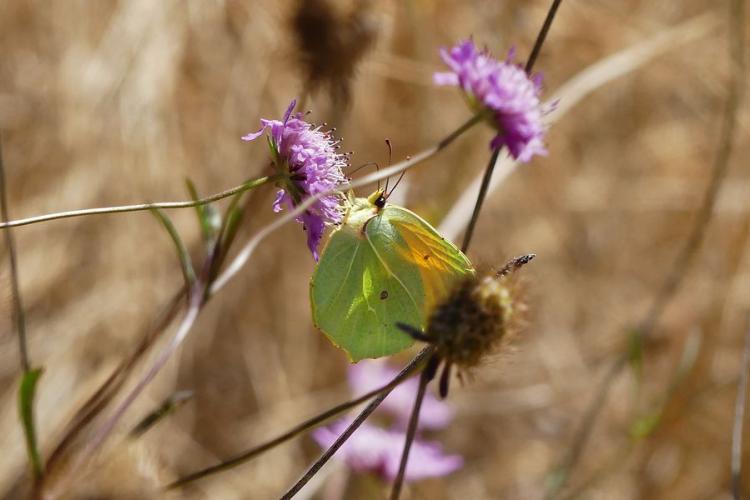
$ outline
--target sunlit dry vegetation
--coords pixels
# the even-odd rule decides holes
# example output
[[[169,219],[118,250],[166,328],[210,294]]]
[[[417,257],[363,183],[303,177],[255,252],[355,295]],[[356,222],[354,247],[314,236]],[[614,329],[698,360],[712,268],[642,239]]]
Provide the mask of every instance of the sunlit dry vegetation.
[[[478,266],[499,268],[511,257],[534,252],[538,257],[524,269],[525,326],[508,348],[452,385],[448,401],[457,417],[436,436],[447,451],[464,456],[464,467],[451,475],[408,484],[404,498],[487,498],[721,499],[730,497],[732,423],[750,295],[750,193],[748,111],[737,92],[741,81],[730,53],[731,36],[750,19],[731,10],[738,0],[665,2],[564,0],[534,69],[544,75],[544,98],[559,100],[545,140],[549,154],[520,165],[500,162],[467,256]],[[189,199],[184,180],[189,177],[204,196],[272,172],[265,141],[243,142],[239,137],[258,129],[260,117],[280,117],[294,97],[312,121],[334,127],[353,169],[370,161],[387,167],[391,139],[393,164],[432,145],[472,116],[456,89],[433,86],[432,73],[445,70],[437,50],[469,37],[501,59],[514,46],[518,60],[527,58],[550,1],[323,0],[51,2],[7,0],[0,4],[0,128],[10,220],[78,208]],[[306,435],[234,469],[166,493],[160,488],[190,472],[225,459],[350,396],[346,380],[347,358],[311,325],[308,285],[314,265],[299,224],[288,224],[261,243],[247,265],[202,311],[187,340],[130,408],[92,461],[74,467],[98,427],[153,361],[157,349],[133,355],[184,284],[171,239],[152,215],[145,211],[61,219],[14,228],[31,365],[44,368],[34,404],[41,455],[47,460],[67,433],[78,410],[129,355],[135,360],[132,372],[104,410],[58,454],[45,486],[66,498],[275,498],[300,476],[321,449]],[[490,150],[491,128],[479,125],[425,163],[408,171],[393,197],[460,242]],[[16,403],[21,372],[6,245],[0,251],[0,491],[6,498],[22,498],[30,492],[29,465]],[[380,498],[386,489],[373,478],[357,478],[335,459],[300,493],[300,498]],[[245,198],[245,216],[236,238],[240,244],[279,217],[270,210],[276,190],[263,186]],[[205,249],[194,208],[167,212],[197,263]],[[139,437],[128,436],[135,424],[177,391],[192,391],[192,396]],[[589,422],[583,420],[617,360],[622,360],[601,408]],[[719,191],[707,210],[705,196],[713,182]],[[159,349],[169,338],[159,334],[153,343]],[[353,174],[354,179],[373,172],[370,166]],[[416,348],[395,358],[405,364]],[[735,129],[723,125],[733,113]]]

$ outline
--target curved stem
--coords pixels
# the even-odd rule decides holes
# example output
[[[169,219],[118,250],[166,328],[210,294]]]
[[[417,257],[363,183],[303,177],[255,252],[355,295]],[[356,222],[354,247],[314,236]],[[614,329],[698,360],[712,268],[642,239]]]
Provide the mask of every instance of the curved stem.
[[[250,180],[240,185],[201,199],[188,201],[148,203],[75,210],[48,214],[4,222],[0,222],[0,229],[23,226],[47,221],[91,215],[142,211],[156,209],[173,209],[194,207],[211,203],[254,188],[266,183],[274,181],[281,177],[282,174]],[[321,194],[314,198],[308,198],[314,201],[322,197],[336,192],[340,192],[381,179],[385,178],[410,168],[426,160],[447,146],[482,119],[482,114],[476,114],[455,130],[435,145],[389,168],[365,178],[368,182],[360,182],[348,183],[340,188]]]
[[[90,215],[132,212],[159,209],[173,209],[194,207],[220,200],[276,180],[282,176],[280,174],[250,180],[242,184],[229,189],[198,200],[171,202],[148,203],[118,206],[76,210],[54,213],[9,221],[0,223],[0,229],[22,226],[37,223],[60,219]]]

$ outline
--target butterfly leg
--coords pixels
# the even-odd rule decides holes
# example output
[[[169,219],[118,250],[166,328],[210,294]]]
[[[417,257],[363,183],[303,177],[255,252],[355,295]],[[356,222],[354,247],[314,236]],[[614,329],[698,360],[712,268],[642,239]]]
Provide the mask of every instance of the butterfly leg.
[[[410,325],[404,323],[398,322],[396,324],[397,327],[412,337],[413,339],[425,342],[431,342],[430,337],[426,336],[422,331]]]
[[[439,393],[442,399],[447,397],[449,386],[451,369],[452,365],[450,361],[446,361],[441,376],[439,384]]]
[[[427,382],[431,381],[435,376],[439,367],[441,359],[435,354],[433,354],[428,361],[424,369],[424,374]]]

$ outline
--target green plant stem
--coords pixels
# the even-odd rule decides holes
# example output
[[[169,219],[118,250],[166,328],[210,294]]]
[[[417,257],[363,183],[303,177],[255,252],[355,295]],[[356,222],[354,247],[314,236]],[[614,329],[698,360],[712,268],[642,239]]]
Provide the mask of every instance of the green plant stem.
[[[253,179],[232,188],[195,201],[164,202],[127,205],[76,210],[60,212],[4,222],[0,224],[0,229],[16,227],[59,219],[101,214],[132,212],[156,209],[169,209],[188,208],[200,206],[232,196],[238,193],[247,191],[267,183],[275,181],[281,178],[281,174]]]
[[[20,365],[23,373],[18,391],[18,408],[26,445],[27,453],[35,485],[39,482],[43,475],[42,461],[38,448],[34,414],[34,401],[37,383],[43,370],[32,368],[28,352],[27,337],[24,311],[20,288],[15,240],[9,228],[5,233],[5,240],[8,251],[10,266],[11,293],[13,302],[12,317],[18,334],[19,354]],[[0,213],[3,223],[9,219],[9,214],[7,198],[7,187],[3,157],[2,144],[2,135],[0,135]]]
[[[38,449],[37,437],[34,416],[34,403],[36,390],[39,379],[43,371],[42,369],[33,369],[24,372],[18,391],[18,402],[19,414],[24,432],[25,443],[34,481],[36,484],[42,479],[44,470],[40,453]]]

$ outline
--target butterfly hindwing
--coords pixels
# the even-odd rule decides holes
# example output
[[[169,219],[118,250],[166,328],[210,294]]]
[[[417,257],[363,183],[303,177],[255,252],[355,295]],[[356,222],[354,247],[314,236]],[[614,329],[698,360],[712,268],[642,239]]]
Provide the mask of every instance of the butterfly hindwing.
[[[423,295],[419,273],[407,270],[397,273],[389,267],[375,249],[376,245],[363,234],[358,234],[345,226],[332,234],[311,281],[311,301],[313,305],[313,318],[317,327],[321,329],[333,343],[346,351],[352,361],[388,355],[402,350],[411,345],[412,339],[395,327],[395,320],[412,324],[420,322],[423,307],[421,299]],[[382,241],[382,235],[377,235],[375,241]]]

